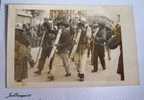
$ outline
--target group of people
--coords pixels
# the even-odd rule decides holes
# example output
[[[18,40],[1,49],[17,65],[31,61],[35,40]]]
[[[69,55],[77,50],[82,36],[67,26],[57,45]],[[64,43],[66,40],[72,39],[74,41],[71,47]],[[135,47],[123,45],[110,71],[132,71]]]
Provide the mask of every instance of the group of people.
[[[37,69],[34,73],[38,75],[41,75],[43,68],[44,70],[44,65],[46,61],[46,58],[49,58],[52,52],[53,51],[54,53],[50,59],[49,60],[48,67],[49,65],[48,77],[50,80],[54,80],[53,69],[53,63],[55,56],[55,54],[59,55],[62,60],[65,71],[65,77],[70,77],[72,73],[70,69],[71,69],[71,62],[74,62],[77,70],[79,81],[84,81],[85,77],[85,69],[88,65],[87,66],[87,61],[88,57],[91,57],[91,63],[93,66],[93,68],[91,72],[94,73],[98,71],[98,58],[100,61],[101,65],[104,71],[106,69],[105,54],[105,50],[107,50],[108,54],[109,60],[111,59],[110,54],[110,49],[114,49],[120,46],[120,54],[118,62],[118,68],[117,73],[120,74],[121,80],[124,80],[123,56],[122,51],[121,32],[121,28],[120,24],[116,24],[113,29],[108,27],[103,23],[94,23],[90,24],[85,20],[81,18],[77,20],[72,19],[68,21],[63,18],[58,18],[54,19],[48,18],[44,18],[44,22],[43,23],[40,27],[38,32],[42,33],[40,45],[38,46],[42,48],[41,52],[40,59],[36,62],[33,61],[30,53],[31,51],[31,45],[24,29],[22,28],[23,29],[16,28],[16,38],[15,59],[15,79],[18,83],[19,82],[23,81],[23,79],[27,78],[27,70],[28,64],[32,67],[34,67],[34,64],[37,63]],[[75,63],[75,60],[76,58],[78,61],[78,63]],[[56,48],[54,52],[53,50],[54,50],[54,46]],[[74,57],[78,55],[78,58]],[[60,34],[59,39],[58,38],[58,34],[59,36]]]

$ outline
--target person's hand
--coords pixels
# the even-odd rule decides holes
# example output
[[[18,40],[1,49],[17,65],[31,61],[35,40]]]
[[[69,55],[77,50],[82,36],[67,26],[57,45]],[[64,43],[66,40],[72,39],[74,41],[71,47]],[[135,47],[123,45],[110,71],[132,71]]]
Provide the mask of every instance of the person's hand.
[[[56,47],[60,45],[58,44],[54,44],[55,47],[56,45]]]

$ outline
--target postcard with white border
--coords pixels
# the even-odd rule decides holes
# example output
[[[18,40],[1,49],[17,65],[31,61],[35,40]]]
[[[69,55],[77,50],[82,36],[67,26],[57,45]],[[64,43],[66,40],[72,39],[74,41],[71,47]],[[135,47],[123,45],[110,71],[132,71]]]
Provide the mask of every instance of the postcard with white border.
[[[16,88],[39,87],[87,87],[110,86],[120,86],[135,85],[139,85],[138,69],[138,65],[136,43],[136,36],[134,24],[133,14],[132,7],[128,6],[86,6],[64,5],[9,5],[8,8],[7,38],[7,49],[6,84],[7,88]]]

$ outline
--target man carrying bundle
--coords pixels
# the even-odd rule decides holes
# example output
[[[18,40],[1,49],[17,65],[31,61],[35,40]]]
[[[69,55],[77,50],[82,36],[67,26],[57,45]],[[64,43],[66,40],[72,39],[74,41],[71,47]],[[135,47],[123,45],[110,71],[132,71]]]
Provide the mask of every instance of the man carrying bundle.
[[[72,35],[70,31],[70,27],[68,23],[61,23],[62,33],[60,40],[57,46],[58,48],[58,53],[62,59],[66,74],[65,75],[66,77],[71,76],[70,67],[70,62],[69,55],[72,45]]]
[[[85,27],[86,21],[87,20],[82,20],[81,18],[80,23],[78,23],[78,30],[81,30],[81,34],[80,39],[78,45],[78,49],[77,47],[78,51],[78,57],[79,55],[78,60],[78,64],[77,68],[78,72],[79,81],[84,81],[85,75],[85,67],[87,67],[87,63],[88,53],[88,48],[89,46],[88,41],[90,37],[91,33],[88,33],[87,30],[86,25]]]
[[[56,37],[56,31],[52,30],[52,20],[50,20],[46,18],[44,20],[43,26],[45,34],[44,32],[45,35],[42,43],[42,50],[40,59],[38,63],[38,69],[35,73],[35,74],[40,75],[42,70],[43,70],[45,62],[47,57],[49,57],[50,54],[53,46],[53,43]],[[50,62],[49,68],[51,71],[53,59],[53,57]]]

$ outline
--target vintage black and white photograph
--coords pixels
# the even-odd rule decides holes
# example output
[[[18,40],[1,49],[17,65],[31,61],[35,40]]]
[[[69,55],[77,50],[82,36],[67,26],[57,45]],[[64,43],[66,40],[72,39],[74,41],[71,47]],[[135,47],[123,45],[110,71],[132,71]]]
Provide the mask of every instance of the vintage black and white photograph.
[[[10,5],[8,11],[8,23],[7,58],[7,87],[45,87],[50,86],[54,87],[59,86],[65,87],[66,86],[99,86],[132,85],[137,85],[139,81],[138,80],[138,68],[136,55],[135,34],[134,28],[133,17],[131,7],[123,6],[96,6],[90,7],[86,6],[51,6],[19,5]]]

